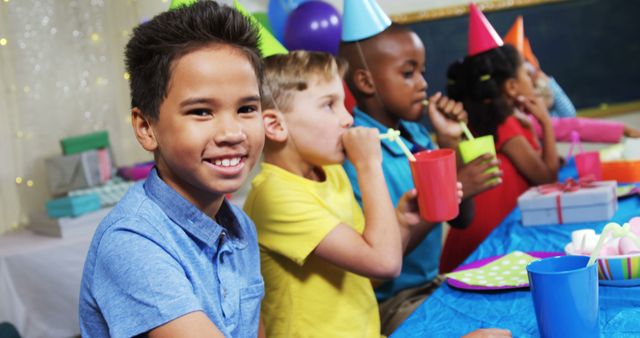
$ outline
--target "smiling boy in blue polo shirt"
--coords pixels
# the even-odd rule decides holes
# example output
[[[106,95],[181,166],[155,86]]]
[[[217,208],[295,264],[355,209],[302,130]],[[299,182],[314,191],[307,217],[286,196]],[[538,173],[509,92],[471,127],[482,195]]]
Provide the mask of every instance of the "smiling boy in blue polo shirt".
[[[199,3],[161,14],[136,28],[126,48],[126,65],[131,76],[132,122],[136,137],[144,149],[154,153],[156,166],[146,181],[134,186],[99,226],[89,250],[82,279],[79,309],[82,335],[86,337],[128,337],[142,335],[153,337],[184,337],[193,335],[212,337],[257,337],[259,330],[259,311],[264,288],[259,266],[259,253],[254,225],[241,210],[227,202],[223,196],[239,188],[258,159],[264,144],[264,131],[260,108],[261,61],[257,47],[258,33],[251,23],[235,10],[212,2]]]

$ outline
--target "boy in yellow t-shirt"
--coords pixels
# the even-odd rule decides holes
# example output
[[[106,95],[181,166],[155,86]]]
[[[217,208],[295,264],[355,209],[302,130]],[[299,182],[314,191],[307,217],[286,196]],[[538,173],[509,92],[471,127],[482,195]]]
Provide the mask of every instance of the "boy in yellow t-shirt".
[[[415,202],[416,190],[406,193],[396,211],[392,205],[381,168],[381,151],[377,129],[350,128],[354,119],[345,109],[342,82],[344,66],[327,53],[296,51],[286,55],[275,55],[266,59],[262,104],[266,138],[262,170],[253,181],[244,209],[256,223],[261,253],[261,268],[265,283],[265,296],[261,309],[268,337],[380,337],[380,325],[377,304],[370,279],[394,278],[400,271],[403,252],[410,237],[418,233],[425,234],[431,225],[420,220]],[[362,188],[364,215],[354,197],[351,185],[341,165],[347,156],[354,165]]]

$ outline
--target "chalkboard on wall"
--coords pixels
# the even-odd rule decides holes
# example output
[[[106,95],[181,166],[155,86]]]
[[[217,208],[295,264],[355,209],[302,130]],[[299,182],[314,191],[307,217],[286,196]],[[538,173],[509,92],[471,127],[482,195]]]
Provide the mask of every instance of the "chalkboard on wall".
[[[575,0],[485,13],[499,34],[504,35],[518,15],[523,15],[526,34],[543,69],[549,76],[554,76],[578,109],[595,107],[604,103],[609,104],[640,101],[640,1],[616,0]],[[457,17],[408,24],[421,38],[425,44],[427,56],[427,78],[430,94],[445,87],[447,67],[455,60],[466,56],[468,15]]]

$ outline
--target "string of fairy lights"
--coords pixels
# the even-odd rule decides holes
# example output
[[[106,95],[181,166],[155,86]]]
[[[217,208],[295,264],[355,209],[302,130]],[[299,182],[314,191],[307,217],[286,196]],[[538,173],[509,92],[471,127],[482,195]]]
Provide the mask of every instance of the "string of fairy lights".
[[[133,0],[109,2],[105,0],[0,0],[0,50],[1,62],[0,121],[8,121],[2,129],[11,131],[0,138],[5,144],[0,151],[4,168],[0,172],[0,206],[0,233],[28,224],[28,214],[44,210],[45,201],[52,197],[48,188],[44,158],[61,154],[59,139],[105,129],[109,131],[114,152],[127,163],[145,160],[135,146],[135,140],[131,134],[128,91],[129,74],[124,71],[122,52],[132,28],[145,18],[149,18],[168,7],[169,0]]]

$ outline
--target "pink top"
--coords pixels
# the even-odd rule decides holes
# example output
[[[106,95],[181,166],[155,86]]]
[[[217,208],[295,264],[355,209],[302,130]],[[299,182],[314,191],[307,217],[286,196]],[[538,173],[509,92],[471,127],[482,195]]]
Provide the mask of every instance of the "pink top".
[[[559,118],[553,117],[551,118],[556,141],[567,142],[571,142],[571,132],[575,131],[579,133],[580,137],[580,141],[586,142],[605,143],[619,143],[624,133],[624,124],[619,122],[598,119],[571,117]],[[528,115],[538,137],[542,137],[542,129],[540,124],[532,115]]]

